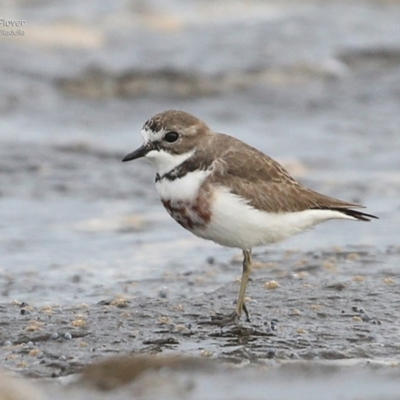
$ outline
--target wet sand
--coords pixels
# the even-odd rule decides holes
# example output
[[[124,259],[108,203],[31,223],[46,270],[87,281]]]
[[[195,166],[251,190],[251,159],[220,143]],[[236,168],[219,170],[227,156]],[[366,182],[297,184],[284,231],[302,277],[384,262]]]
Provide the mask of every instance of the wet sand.
[[[237,280],[208,293],[204,272],[172,277],[161,281],[176,294],[171,299],[167,291],[160,291],[158,296],[150,297],[124,294],[114,298],[107,298],[95,304],[53,305],[37,306],[15,301],[1,307],[1,318],[4,322],[2,357],[7,360],[7,367],[35,377],[61,376],[79,372],[83,366],[108,354],[139,353],[170,353],[203,356],[234,364],[263,363],[270,359],[291,360],[382,359],[392,358],[397,350],[399,303],[397,298],[398,280],[396,274],[376,266],[381,258],[399,259],[400,247],[389,253],[372,255],[370,248],[356,250],[286,255],[282,261],[264,263],[264,255],[258,256],[249,290],[247,303],[251,317],[251,323],[243,322],[238,326],[220,328],[206,324],[213,314],[232,311],[239,286]],[[206,293],[199,296],[192,296],[190,288],[201,285]],[[223,265],[213,267],[224,269]]]

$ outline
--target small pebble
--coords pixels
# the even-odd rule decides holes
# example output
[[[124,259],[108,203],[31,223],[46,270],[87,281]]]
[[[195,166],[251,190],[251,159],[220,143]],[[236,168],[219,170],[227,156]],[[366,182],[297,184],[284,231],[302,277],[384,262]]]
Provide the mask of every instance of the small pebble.
[[[55,332],[51,334],[50,339],[55,340],[59,338],[59,334],[56,332]]]
[[[29,325],[25,327],[24,330],[30,332],[35,332],[40,330],[40,327],[37,325]]]
[[[364,322],[368,322],[372,319],[367,315],[365,314],[361,316],[361,317]]]
[[[12,346],[12,342],[8,340],[8,342],[7,340],[4,344],[4,346]]]
[[[120,308],[124,308],[128,306],[128,300],[122,297],[117,297],[119,298],[116,298],[110,302],[110,305],[113,306]]]
[[[268,327],[271,331],[275,331],[276,330],[276,326],[278,321],[276,320],[272,320],[269,322],[265,322],[264,325]]]
[[[24,361],[20,361],[22,362],[18,362],[16,365],[17,368],[26,368],[28,367],[28,363]]]
[[[346,258],[349,260],[359,260],[361,258],[360,254],[356,253],[352,253],[348,254]]]
[[[83,319],[78,319],[71,322],[72,327],[73,326],[76,327],[84,327],[86,325],[86,321]]]
[[[391,285],[396,283],[396,282],[393,278],[389,277],[385,278],[384,278],[383,282],[385,283],[383,284]]]
[[[309,273],[305,271],[301,271],[297,273],[292,274],[294,279],[299,279],[299,280],[307,278],[309,275]]]
[[[162,316],[158,318],[158,323],[162,325],[169,324],[171,323],[171,319],[169,317],[165,316]]]
[[[329,260],[325,260],[324,262],[323,260],[322,267],[325,269],[331,272],[336,272],[337,268],[335,261]]]
[[[280,287],[280,285],[277,281],[273,280],[266,282],[264,285],[265,288],[268,289],[276,289]]]
[[[216,260],[215,259],[215,258],[211,256],[207,258],[206,261],[208,264],[213,265],[214,265]]]
[[[32,357],[38,357],[36,356],[40,355],[41,351],[38,349],[33,349],[29,351],[29,355]]]
[[[185,325],[181,324],[177,324],[172,327],[172,332],[177,333],[179,333],[183,335],[191,333],[190,332],[190,331]]]
[[[266,358],[270,359],[274,358],[276,353],[275,350],[268,350],[267,355],[266,353]]]
[[[68,340],[72,339],[72,336],[70,332],[66,332],[64,335],[64,339]]]
[[[67,359],[65,355],[61,355],[59,358],[60,361],[66,361]]]

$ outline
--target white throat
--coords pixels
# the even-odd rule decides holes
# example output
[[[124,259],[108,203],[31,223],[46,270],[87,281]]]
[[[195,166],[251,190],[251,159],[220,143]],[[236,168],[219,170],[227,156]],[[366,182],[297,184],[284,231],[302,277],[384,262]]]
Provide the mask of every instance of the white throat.
[[[147,153],[146,157],[152,162],[156,169],[156,172],[161,176],[171,171],[178,166],[188,159],[194,154],[195,150],[194,149],[184,154],[172,154],[167,152],[163,150],[153,150]]]
[[[193,149],[192,151],[182,154],[172,154],[167,152],[163,150],[153,150],[146,154],[146,158],[147,158],[152,162],[156,169],[156,172],[161,176],[171,171],[182,163],[188,159],[194,154],[195,150]],[[166,130],[162,130],[155,132],[144,127],[141,132],[144,142],[158,141],[162,140]]]

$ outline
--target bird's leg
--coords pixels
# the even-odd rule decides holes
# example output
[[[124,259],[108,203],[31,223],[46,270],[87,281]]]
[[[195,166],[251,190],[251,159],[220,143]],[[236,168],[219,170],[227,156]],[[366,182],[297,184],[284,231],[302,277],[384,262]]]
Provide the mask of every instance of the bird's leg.
[[[240,287],[238,299],[236,306],[235,313],[237,316],[239,320],[243,310],[245,313],[247,322],[250,322],[249,315],[244,301],[245,297],[246,290],[251,270],[252,263],[251,250],[243,250],[243,257],[244,255],[242,274]]]
[[[212,317],[212,321],[201,323],[204,324],[208,324],[222,326],[232,324],[236,324],[240,318],[243,310],[246,316],[246,322],[250,322],[249,315],[247,308],[244,301],[247,286],[251,270],[252,260],[251,254],[251,250],[243,250],[243,257],[244,255],[242,274],[240,287],[239,294],[235,310],[231,314],[224,316],[216,315],[218,316]]]

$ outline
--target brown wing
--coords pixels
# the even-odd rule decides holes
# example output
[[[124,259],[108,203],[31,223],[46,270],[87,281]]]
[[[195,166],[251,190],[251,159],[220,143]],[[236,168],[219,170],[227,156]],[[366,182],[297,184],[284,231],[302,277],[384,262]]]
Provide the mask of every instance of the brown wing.
[[[230,136],[219,134],[212,137],[213,159],[218,159],[214,163],[214,172],[209,179],[214,184],[220,184],[230,187],[232,192],[248,200],[250,205],[261,210],[271,212],[292,212],[310,209],[336,209],[343,211],[353,208],[363,208],[362,205],[343,201],[317,193],[303,186],[293,179],[287,171],[276,161],[254,148]],[[354,213],[365,214],[354,211]],[[224,150],[221,153],[221,146]]]

